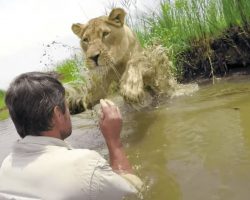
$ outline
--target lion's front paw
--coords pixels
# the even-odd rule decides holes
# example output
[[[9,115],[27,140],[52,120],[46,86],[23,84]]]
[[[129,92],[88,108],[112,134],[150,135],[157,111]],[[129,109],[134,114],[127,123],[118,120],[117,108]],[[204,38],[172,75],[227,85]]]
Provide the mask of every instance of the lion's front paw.
[[[69,110],[71,114],[76,114],[85,111],[87,107],[86,106],[86,98],[85,93],[86,93],[83,87],[76,85],[78,86],[71,84],[64,84],[65,90],[65,94],[66,100]]]
[[[75,114],[80,113],[86,110],[86,108],[85,103],[83,98],[77,98],[79,99],[73,98],[68,98],[67,101],[67,105],[68,103],[69,110],[71,114]]]
[[[140,73],[134,73],[132,74],[123,76],[121,80],[120,89],[122,95],[127,102],[132,103],[141,103],[144,97],[143,83],[143,79]]]

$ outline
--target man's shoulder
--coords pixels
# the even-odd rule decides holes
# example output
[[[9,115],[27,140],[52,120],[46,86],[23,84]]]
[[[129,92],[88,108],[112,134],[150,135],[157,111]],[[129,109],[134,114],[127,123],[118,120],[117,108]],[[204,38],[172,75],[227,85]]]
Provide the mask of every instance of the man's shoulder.
[[[81,157],[92,159],[99,159],[103,157],[97,152],[93,150],[87,149],[72,149],[74,148],[71,149],[67,151],[70,156],[74,156],[76,157],[83,158]]]
[[[104,158],[97,152],[93,150],[85,149],[72,149],[68,150],[56,151],[56,157],[69,162],[74,162],[78,164],[78,165],[83,164],[89,163],[95,164],[101,160],[104,160]]]

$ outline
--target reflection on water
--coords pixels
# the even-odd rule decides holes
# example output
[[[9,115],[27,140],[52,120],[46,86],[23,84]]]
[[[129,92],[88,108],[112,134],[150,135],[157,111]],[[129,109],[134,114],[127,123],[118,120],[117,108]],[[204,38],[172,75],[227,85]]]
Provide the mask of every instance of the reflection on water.
[[[149,109],[139,112],[126,113],[123,131],[123,138],[129,158],[133,163],[136,173],[141,176],[145,183],[145,188],[143,195],[145,200],[236,200],[248,200],[250,195],[250,85],[250,80],[224,80],[219,82],[214,85],[209,84],[201,86],[199,91],[190,96],[177,97],[169,100],[157,108],[153,109]],[[106,146],[96,126],[96,122],[90,112],[73,117],[74,132],[68,140],[74,147],[96,149],[104,155],[107,155]],[[14,129],[9,120],[0,123],[0,144],[1,148],[0,161],[10,150],[11,143],[17,139]]]
[[[144,199],[149,200],[202,200],[248,200],[250,195],[250,100],[250,81],[244,80],[225,81],[225,80],[213,85],[207,85],[201,86],[199,91],[190,96],[180,97],[172,99],[155,110],[138,113],[131,116],[131,120],[135,124],[129,129],[133,129],[126,141],[129,145],[128,150],[131,159],[135,165],[137,173],[142,176],[148,187],[144,194]]]

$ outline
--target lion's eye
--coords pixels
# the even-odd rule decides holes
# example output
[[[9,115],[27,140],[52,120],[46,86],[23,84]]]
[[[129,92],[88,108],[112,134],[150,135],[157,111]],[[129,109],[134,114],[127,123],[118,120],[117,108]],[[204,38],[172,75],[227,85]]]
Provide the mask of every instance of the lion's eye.
[[[104,32],[103,33],[103,38],[107,37],[110,33],[111,32],[106,32],[108,31]]]
[[[88,43],[89,41],[90,40],[86,37],[82,39],[83,42]]]

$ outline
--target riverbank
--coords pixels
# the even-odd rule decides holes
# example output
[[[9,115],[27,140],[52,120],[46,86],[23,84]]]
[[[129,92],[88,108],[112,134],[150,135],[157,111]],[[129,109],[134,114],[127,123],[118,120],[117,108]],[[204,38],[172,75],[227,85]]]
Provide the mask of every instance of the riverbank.
[[[161,45],[168,49],[168,55],[173,63],[172,71],[174,75],[179,82],[187,82],[205,79],[209,79],[213,80],[217,77],[226,77],[235,74],[249,74],[250,72],[250,13],[250,2],[246,0],[233,1],[229,0],[186,0],[170,1],[164,0],[160,5],[159,9],[150,14],[146,13],[141,15],[141,24],[135,23],[136,27],[132,27],[136,33],[143,47],[147,48],[153,45]],[[57,64],[53,69],[62,75],[60,80],[64,83],[73,82],[77,84],[85,84],[84,75],[83,62],[81,58],[76,56]],[[0,95],[0,120],[6,118],[8,115],[4,105],[3,96]],[[134,21],[140,21],[140,19],[134,19]]]
[[[250,2],[246,0],[233,1],[229,0],[186,0],[170,1],[164,0],[161,4],[160,8],[150,16],[145,13],[141,27],[137,32],[142,45],[146,48],[151,45],[158,44],[162,45],[169,50],[169,57],[173,62],[174,66],[172,70],[175,75],[180,82],[194,81],[201,78],[211,78],[227,76],[236,72],[241,72],[248,75],[250,60],[249,56],[250,50]]]
[[[181,54],[182,58],[180,62],[183,68],[183,72],[182,81],[186,81],[195,80],[202,78],[227,77],[237,73],[238,74],[245,75],[250,73],[250,56],[249,58],[250,50],[250,24],[246,24],[243,26],[233,26],[229,28],[222,32],[220,36],[213,38],[208,38],[208,41],[200,40],[195,41],[191,44],[192,48]]]

